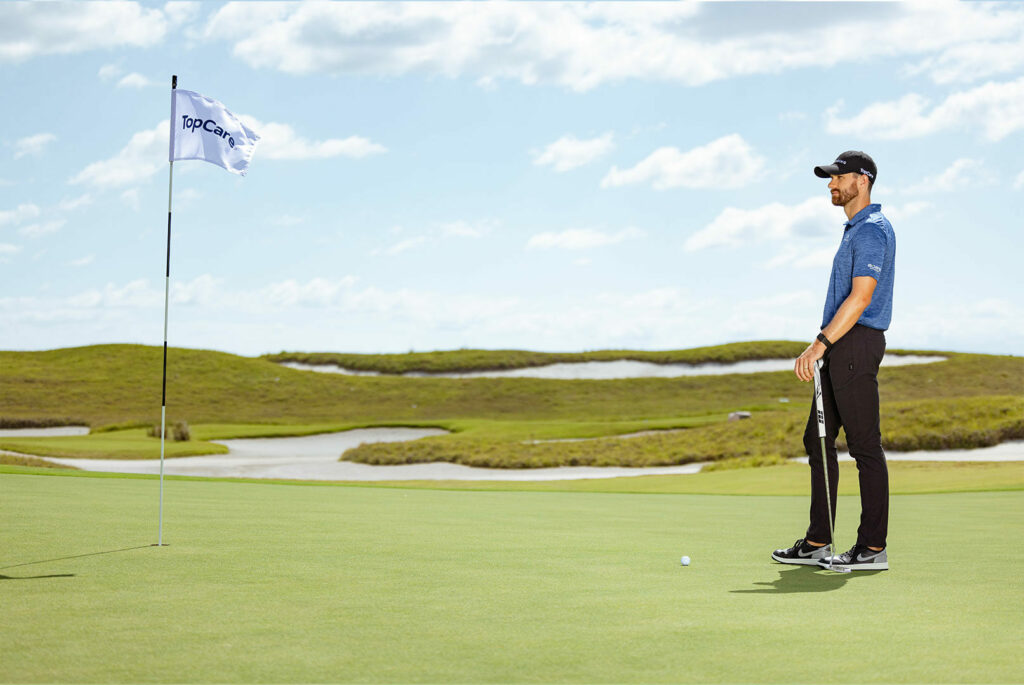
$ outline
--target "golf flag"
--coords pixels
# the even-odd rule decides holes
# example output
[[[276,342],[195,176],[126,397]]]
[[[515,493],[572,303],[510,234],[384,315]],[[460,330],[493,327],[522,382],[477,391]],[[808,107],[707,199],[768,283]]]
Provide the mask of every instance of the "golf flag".
[[[245,176],[260,137],[245,125],[220,102],[191,91],[177,89],[177,75],[172,75],[171,86],[172,95],[169,146],[168,201],[163,344],[163,369],[161,406],[159,518],[157,546],[164,546],[163,535],[164,467],[166,431],[168,340],[168,327],[173,181],[173,163],[177,160],[203,160],[219,166],[232,173]]]
[[[169,162],[184,160],[203,160],[219,166],[232,173],[245,176],[260,137],[245,125],[220,102],[192,91],[177,89],[172,90]]]

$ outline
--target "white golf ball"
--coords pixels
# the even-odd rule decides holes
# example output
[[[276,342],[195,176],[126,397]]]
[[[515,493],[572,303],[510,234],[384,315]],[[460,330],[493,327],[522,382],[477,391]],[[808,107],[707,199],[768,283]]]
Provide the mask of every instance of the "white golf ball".
[[[690,565],[690,557],[686,556],[682,556],[681,559],[681,563],[684,567]]]

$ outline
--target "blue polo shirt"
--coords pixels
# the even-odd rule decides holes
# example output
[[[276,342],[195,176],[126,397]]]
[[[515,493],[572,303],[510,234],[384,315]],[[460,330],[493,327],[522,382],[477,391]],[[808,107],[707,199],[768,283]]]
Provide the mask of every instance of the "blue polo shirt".
[[[869,276],[875,279],[877,283],[870,303],[856,323],[879,330],[888,330],[891,321],[893,289],[895,270],[895,236],[892,226],[882,213],[880,204],[871,204],[860,211],[846,224],[843,238],[834,259],[824,311],[822,329],[830,323],[852,290],[852,281],[854,277]]]

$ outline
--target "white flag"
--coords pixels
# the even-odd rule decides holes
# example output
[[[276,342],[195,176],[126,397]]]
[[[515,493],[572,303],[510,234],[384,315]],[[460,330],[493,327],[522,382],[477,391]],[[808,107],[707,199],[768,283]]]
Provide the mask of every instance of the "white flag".
[[[169,161],[184,160],[204,160],[219,166],[230,172],[244,176],[251,161],[259,136],[245,125],[220,102],[191,91],[174,89],[172,95]]]

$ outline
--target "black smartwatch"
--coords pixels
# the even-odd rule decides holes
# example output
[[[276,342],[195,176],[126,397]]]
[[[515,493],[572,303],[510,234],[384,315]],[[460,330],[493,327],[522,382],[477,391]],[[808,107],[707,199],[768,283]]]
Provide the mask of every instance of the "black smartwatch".
[[[826,338],[823,332],[819,332],[816,339],[824,344],[826,348],[826,351],[830,351],[832,347],[832,343]]]

